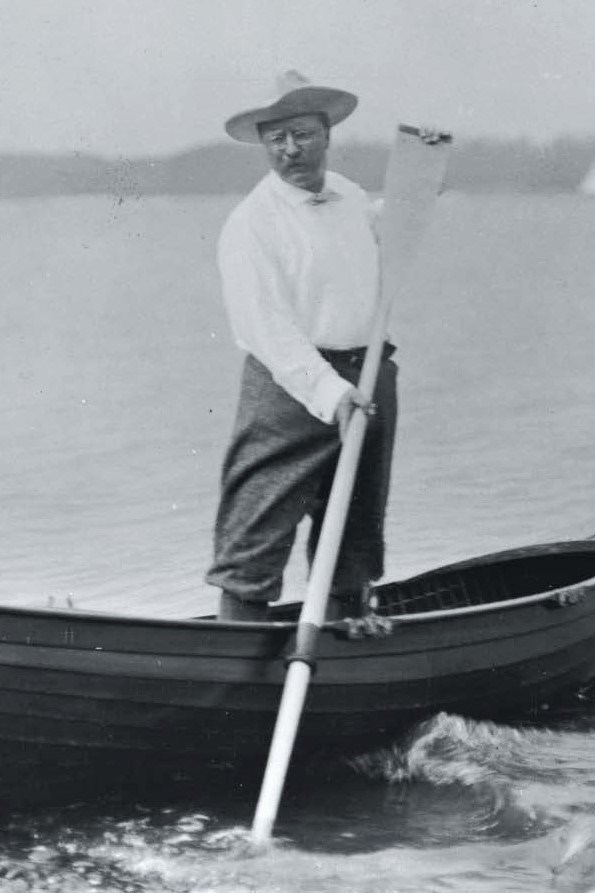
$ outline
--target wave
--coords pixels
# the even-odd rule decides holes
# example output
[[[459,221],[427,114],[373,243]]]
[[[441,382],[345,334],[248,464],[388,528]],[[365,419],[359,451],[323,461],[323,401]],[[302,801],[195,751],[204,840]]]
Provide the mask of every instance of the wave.
[[[559,731],[550,729],[516,728],[489,722],[479,722],[443,713],[417,726],[404,741],[357,757],[348,762],[358,774],[393,786],[428,787],[435,792],[455,788],[460,794],[457,801],[461,825],[474,826],[476,835],[489,834],[512,838],[535,836],[563,826],[579,813],[589,815],[595,812],[593,804],[592,734],[582,731]],[[467,823],[461,819],[465,812],[469,813]]]

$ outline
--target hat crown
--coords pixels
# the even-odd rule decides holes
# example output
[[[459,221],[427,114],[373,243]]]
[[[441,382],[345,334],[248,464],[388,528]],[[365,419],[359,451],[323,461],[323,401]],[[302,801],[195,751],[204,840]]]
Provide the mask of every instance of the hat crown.
[[[276,86],[277,96],[280,98],[293,91],[311,86],[311,81],[295,69],[290,69],[278,75],[276,79]]]
[[[225,124],[226,132],[233,138],[245,142],[260,143],[259,125],[271,121],[308,114],[326,114],[330,127],[342,121],[352,113],[357,104],[357,98],[354,94],[334,88],[316,85],[295,69],[288,69],[275,78],[276,96],[264,105],[237,114],[228,119]]]

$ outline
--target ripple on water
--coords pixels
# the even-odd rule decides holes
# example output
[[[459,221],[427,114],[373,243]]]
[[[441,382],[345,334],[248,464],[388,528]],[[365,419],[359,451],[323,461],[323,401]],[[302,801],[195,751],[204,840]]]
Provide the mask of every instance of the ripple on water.
[[[419,800],[425,800],[432,829],[438,803],[447,815],[452,808],[456,814],[435,830],[435,842],[448,842],[470,834],[474,839],[489,835],[511,840],[533,837],[558,827],[571,819],[577,810],[591,810],[595,777],[592,759],[592,734],[582,731],[510,727],[488,722],[477,722],[446,714],[440,714],[417,728],[407,740],[394,743],[391,748],[373,751],[350,762],[356,771],[369,778],[382,781],[398,790],[394,801],[405,799],[409,808],[414,801],[421,816]],[[428,833],[422,839],[427,843]]]
[[[258,854],[252,849],[248,830],[254,790],[234,799],[193,794],[182,804],[127,805],[116,801],[11,816],[4,824],[0,857],[0,890],[4,893],[58,890],[62,893],[80,893],[99,888],[110,893],[207,893],[250,893],[319,893],[352,890],[364,893],[427,893],[468,890],[491,893],[552,889],[564,893],[587,893],[595,876],[595,812],[591,795],[594,779],[589,732],[539,729],[516,729],[443,714],[419,726],[393,747],[364,754],[347,767],[317,763],[287,789],[273,847]]]

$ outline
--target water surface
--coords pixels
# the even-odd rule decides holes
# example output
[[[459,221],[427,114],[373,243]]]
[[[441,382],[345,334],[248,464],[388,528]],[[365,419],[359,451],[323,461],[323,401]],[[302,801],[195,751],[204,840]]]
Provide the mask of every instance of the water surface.
[[[0,530],[2,545],[1,601],[188,617],[212,608],[216,596],[201,581],[209,560],[219,467],[233,418],[240,358],[231,342],[219,301],[214,255],[216,233],[233,199],[73,199],[0,203],[2,295],[0,346]],[[577,692],[565,720],[540,729],[510,728],[441,714],[386,751],[369,753],[350,766],[313,765],[284,801],[275,849],[256,858],[246,850],[246,833],[254,803],[253,788],[179,783],[157,799],[149,789],[134,802],[115,793],[105,802],[4,817],[0,855],[0,890],[237,891],[490,891],[595,890],[594,735],[590,692]],[[578,197],[468,197],[445,194],[414,275],[397,300],[393,329],[399,348],[401,412],[387,531],[387,577],[394,578],[488,551],[595,534],[595,304],[594,203]],[[297,551],[287,575],[287,595],[303,592],[304,563]]]

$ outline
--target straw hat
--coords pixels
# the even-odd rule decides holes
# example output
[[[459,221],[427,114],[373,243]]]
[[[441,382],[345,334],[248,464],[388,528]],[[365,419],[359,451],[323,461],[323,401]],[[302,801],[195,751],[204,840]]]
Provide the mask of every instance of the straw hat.
[[[276,98],[265,105],[234,115],[225,122],[225,131],[233,138],[243,142],[256,143],[260,141],[258,129],[259,124],[299,115],[317,113],[326,113],[331,126],[341,122],[353,112],[358,102],[357,97],[352,93],[327,87],[314,85],[296,70],[290,70],[279,76],[276,82]]]

